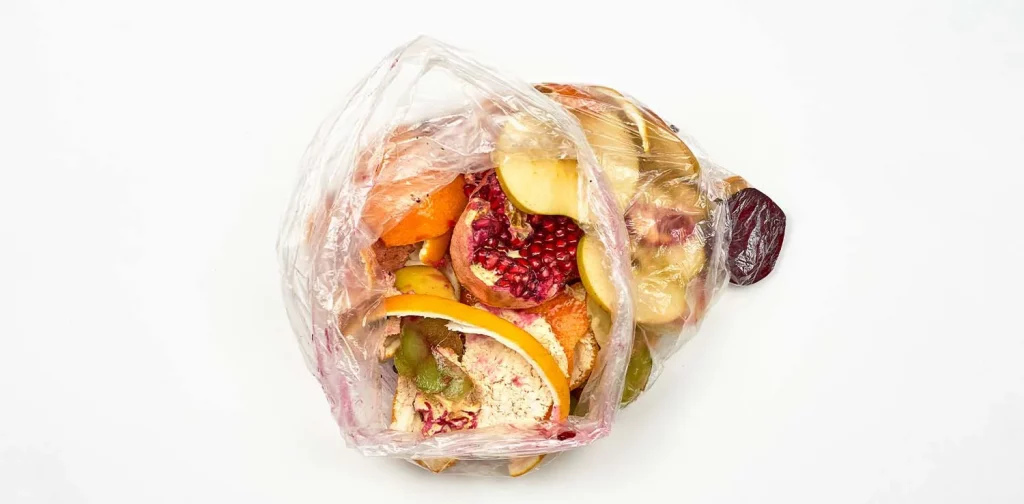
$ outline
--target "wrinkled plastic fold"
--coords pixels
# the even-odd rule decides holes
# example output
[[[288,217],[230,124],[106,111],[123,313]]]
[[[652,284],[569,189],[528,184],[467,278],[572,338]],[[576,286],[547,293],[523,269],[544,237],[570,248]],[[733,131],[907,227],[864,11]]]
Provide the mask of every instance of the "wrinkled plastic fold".
[[[586,445],[609,434],[619,408],[652,384],[665,362],[696,330],[718,291],[728,282],[727,260],[729,237],[728,209],[722,203],[729,195],[729,174],[706,158],[693,142],[634,98],[600,86],[532,85],[502,74],[437,41],[421,37],[389,54],[323,122],[302,159],[300,177],[281,228],[278,248],[287,312],[307,365],[320,384],[348,445],[367,455],[418,459],[458,458],[451,472],[506,473],[506,459],[561,452]],[[461,176],[493,170],[498,156],[510,153],[576,160],[578,202],[571,212],[588,239],[600,243],[602,280],[607,285],[606,318],[593,321],[600,345],[599,359],[579,397],[579,404],[565,422],[545,421],[530,427],[495,426],[426,436],[391,429],[397,375],[391,365],[378,357],[384,338],[383,300],[389,293],[390,281],[371,251],[375,243],[412,209],[415,202]],[[672,218],[682,223],[663,230]]]

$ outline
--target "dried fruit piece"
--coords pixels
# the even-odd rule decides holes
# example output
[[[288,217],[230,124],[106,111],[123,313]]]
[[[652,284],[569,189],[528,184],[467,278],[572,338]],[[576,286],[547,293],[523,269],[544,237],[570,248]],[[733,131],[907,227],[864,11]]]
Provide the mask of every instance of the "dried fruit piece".
[[[730,274],[730,282],[739,285],[748,285],[758,282],[772,271],[780,254],[785,234],[786,216],[774,201],[756,188],[745,188],[728,199],[729,214],[732,232],[729,248],[728,266]]]
[[[450,250],[453,269],[463,288],[483,303],[492,306],[510,308],[525,308],[535,306],[557,295],[566,283],[579,277],[575,259],[578,243],[583,234],[579,227],[568,217],[545,215],[524,215],[511,206],[492,171],[470,181],[465,190],[473,195],[454,230]]]

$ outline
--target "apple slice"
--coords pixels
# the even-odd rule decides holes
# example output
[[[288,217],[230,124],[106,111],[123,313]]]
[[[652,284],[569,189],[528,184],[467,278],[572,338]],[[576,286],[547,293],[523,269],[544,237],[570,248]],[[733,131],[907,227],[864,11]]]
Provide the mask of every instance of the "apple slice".
[[[675,274],[666,274],[663,269],[653,271],[636,271],[633,284],[635,297],[635,321],[640,324],[646,324],[657,325],[671,322],[685,316],[687,309],[685,282]]]
[[[637,189],[640,168],[639,155],[643,152],[642,141],[644,137],[638,130],[638,126],[646,124],[640,111],[620,94],[608,88],[553,84],[541,84],[537,88],[557,102],[577,118],[602,169],[609,178],[621,211],[625,211]]]
[[[642,254],[635,262],[632,283],[634,291],[635,313],[635,323],[657,325],[674,321],[683,317],[687,312],[686,287],[688,279],[683,276],[678,265],[663,265],[659,262],[642,260]],[[582,282],[587,291],[599,306],[609,311],[615,305],[616,291],[610,281],[610,276],[606,268],[604,248],[600,242],[586,237],[579,242],[577,260]]]
[[[515,153],[507,153],[499,156],[496,172],[500,185],[511,203],[520,210],[533,214],[567,216],[577,221],[581,220],[576,160],[566,159],[537,159],[527,154]]]
[[[649,135],[647,131],[647,122],[642,111],[629,99],[616,90],[611,88],[600,86],[591,86],[592,89],[604,94],[608,96],[618,104],[628,119],[627,126],[636,130],[638,134],[642,151],[645,153],[650,151],[650,142]]]
[[[643,109],[646,126],[643,131],[646,136],[645,141],[649,146],[640,162],[641,170],[647,171],[668,172],[675,178],[696,179],[699,174],[699,165],[695,156],[689,148],[675,133],[671,127],[649,109]]]
[[[609,273],[605,264],[606,259],[605,248],[599,241],[590,237],[584,236],[578,244],[577,263],[582,283],[588,294],[600,307],[609,312],[613,311],[612,307],[616,305],[617,292],[610,279]]]
[[[573,110],[601,167],[609,179],[621,212],[625,211],[636,192],[640,167],[635,131],[627,126],[620,114],[615,112],[594,113],[582,110]]]
[[[395,272],[395,289],[404,294],[420,294],[441,297],[456,300],[455,292],[447,276],[436,268],[429,266],[414,265],[401,268]]]
[[[530,456],[510,459],[508,465],[509,476],[516,477],[523,475],[536,467],[541,462],[545,455],[536,455],[534,456]]]
[[[668,275],[678,276],[684,284],[697,277],[705,267],[706,261],[705,245],[699,237],[692,235],[682,243],[650,248],[649,250],[640,250],[634,255],[634,259],[651,270],[663,271]]]

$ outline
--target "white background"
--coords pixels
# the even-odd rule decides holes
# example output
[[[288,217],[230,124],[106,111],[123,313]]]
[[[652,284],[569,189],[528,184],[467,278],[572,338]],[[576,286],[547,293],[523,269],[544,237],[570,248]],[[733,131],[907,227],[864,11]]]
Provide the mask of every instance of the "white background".
[[[104,1],[36,2],[4,0],[0,13],[0,502],[118,503],[247,502],[417,502],[660,501],[734,503],[1023,502],[1024,498],[1024,332],[1021,328],[1021,171],[1024,167],[1024,3],[1019,1],[695,2],[525,2],[410,2]],[[436,477],[400,461],[364,458],[344,446],[321,392],[303,364],[282,308],[273,243],[300,156],[322,117],[387,51],[420,33],[436,35],[527,81],[594,82],[627,90],[696,137],[711,155],[773,196],[790,216],[784,255],[773,275],[755,287],[726,290],[696,338],[677,355],[654,388],[620,416],[612,436],[517,480]]]

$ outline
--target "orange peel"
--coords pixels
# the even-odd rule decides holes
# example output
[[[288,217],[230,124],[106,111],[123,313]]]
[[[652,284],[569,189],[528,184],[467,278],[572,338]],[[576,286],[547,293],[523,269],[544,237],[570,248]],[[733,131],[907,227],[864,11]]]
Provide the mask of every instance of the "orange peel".
[[[551,391],[554,403],[552,410],[558,421],[566,420],[570,410],[569,382],[554,358],[540,342],[527,332],[514,324],[485,310],[465,305],[456,301],[434,296],[413,294],[407,294],[384,298],[384,310],[388,316],[418,316],[444,319],[475,328],[480,334],[493,338],[516,352],[530,363]]]

